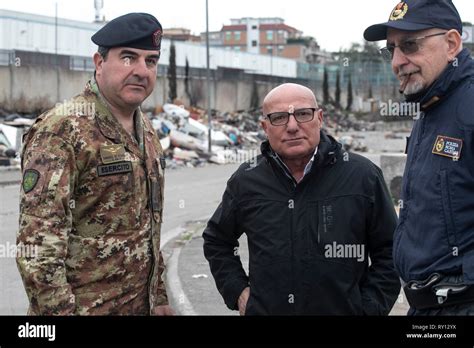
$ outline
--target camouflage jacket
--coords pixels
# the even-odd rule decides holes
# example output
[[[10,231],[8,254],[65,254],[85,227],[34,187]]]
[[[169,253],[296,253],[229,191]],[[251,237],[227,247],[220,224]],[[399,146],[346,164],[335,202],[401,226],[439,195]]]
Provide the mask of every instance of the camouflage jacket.
[[[136,139],[127,132],[110,112],[95,82],[91,80],[82,94],[40,116],[26,136],[22,156],[23,178],[20,201],[20,226],[16,243],[31,247],[38,253],[34,257],[18,255],[17,262],[30,303],[30,315],[148,315],[153,307],[167,304],[166,288],[162,280],[164,265],[160,250],[160,234],[164,185],[162,148],[149,120],[138,110],[135,115]]]

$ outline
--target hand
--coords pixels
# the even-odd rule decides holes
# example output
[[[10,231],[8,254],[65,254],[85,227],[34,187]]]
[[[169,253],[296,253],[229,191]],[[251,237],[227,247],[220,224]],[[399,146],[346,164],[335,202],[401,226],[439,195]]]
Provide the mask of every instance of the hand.
[[[244,316],[246,311],[246,306],[249,298],[250,292],[250,288],[248,287],[244,289],[240,295],[238,301],[239,312],[241,316]]]
[[[169,305],[165,305],[163,306],[157,306],[152,309],[152,315],[157,316],[174,316],[175,314],[171,307]]]

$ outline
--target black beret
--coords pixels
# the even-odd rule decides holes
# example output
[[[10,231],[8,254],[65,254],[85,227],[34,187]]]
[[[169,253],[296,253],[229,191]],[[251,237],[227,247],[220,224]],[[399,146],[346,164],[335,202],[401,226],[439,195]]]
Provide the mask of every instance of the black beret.
[[[90,38],[96,45],[108,48],[117,47],[127,47],[148,50],[160,50],[161,46],[162,32],[162,27],[158,20],[152,15],[145,13],[130,13],[116,18],[109,22]]]

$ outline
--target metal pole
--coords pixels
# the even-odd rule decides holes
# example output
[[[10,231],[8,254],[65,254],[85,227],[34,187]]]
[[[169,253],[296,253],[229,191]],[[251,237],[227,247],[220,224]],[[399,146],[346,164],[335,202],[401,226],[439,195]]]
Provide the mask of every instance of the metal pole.
[[[59,85],[60,83],[58,55],[58,5],[56,1],[55,6],[55,63],[57,83],[57,95],[56,102],[60,102],[60,87]]]
[[[209,32],[209,21],[208,0],[206,0],[206,40],[207,68],[206,72],[207,78],[207,95],[208,117],[208,125],[209,129],[208,134],[208,152],[211,153],[212,149],[212,140],[211,133],[212,129],[211,116],[211,92],[210,69],[210,55]]]

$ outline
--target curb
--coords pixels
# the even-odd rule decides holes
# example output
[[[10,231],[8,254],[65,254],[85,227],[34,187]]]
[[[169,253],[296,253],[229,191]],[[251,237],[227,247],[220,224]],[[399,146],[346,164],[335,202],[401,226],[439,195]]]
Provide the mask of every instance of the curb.
[[[21,171],[19,166],[10,166],[8,167],[0,167],[0,187],[4,186],[8,186],[20,184],[21,180]],[[18,176],[15,179],[14,176]]]
[[[186,295],[182,287],[178,272],[179,258],[181,251],[182,247],[176,247],[172,249],[172,253],[167,260],[167,264],[166,281],[168,298],[172,308],[174,309],[177,315],[196,316],[198,315],[194,310],[192,305]]]
[[[167,253],[169,256],[165,258],[166,271],[165,276],[168,298],[170,304],[175,311],[177,315],[195,316],[199,315],[194,309],[191,303],[186,295],[179,277],[179,258],[182,250],[186,245],[188,243],[177,243],[178,239],[180,242],[182,234],[187,231],[184,224],[168,232],[167,235],[172,236],[167,239],[163,240],[164,244],[161,248],[164,258]],[[191,222],[198,221],[207,220],[211,217],[208,214],[208,216],[191,221]]]

